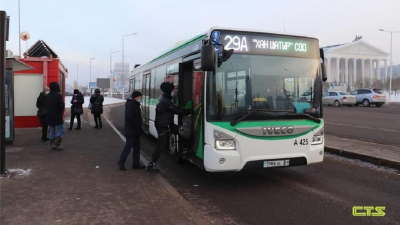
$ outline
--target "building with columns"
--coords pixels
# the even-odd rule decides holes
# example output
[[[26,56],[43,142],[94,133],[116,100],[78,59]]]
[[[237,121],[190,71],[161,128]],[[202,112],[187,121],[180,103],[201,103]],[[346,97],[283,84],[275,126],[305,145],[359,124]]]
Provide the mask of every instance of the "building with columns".
[[[358,84],[366,87],[365,85],[375,80],[379,80],[384,81],[389,75],[389,54],[382,50],[362,40],[361,37],[356,37],[356,39],[351,43],[335,45],[323,47],[328,78],[327,82],[335,89],[340,90],[347,90],[347,88],[353,89]],[[384,66],[383,75],[381,72],[381,66]]]

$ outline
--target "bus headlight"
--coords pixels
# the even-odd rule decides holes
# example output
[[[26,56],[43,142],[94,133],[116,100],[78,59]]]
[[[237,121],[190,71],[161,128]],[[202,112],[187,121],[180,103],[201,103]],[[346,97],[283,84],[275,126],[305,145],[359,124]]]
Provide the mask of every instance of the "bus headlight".
[[[320,131],[313,135],[315,136],[312,137],[312,141],[311,143],[312,145],[316,145],[323,144],[324,134],[324,129],[321,129]]]
[[[215,148],[218,150],[235,150],[236,148],[236,144],[232,137],[222,132],[214,130]]]
[[[234,150],[236,149],[236,145],[234,140],[216,140],[215,142],[215,146],[217,150]]]

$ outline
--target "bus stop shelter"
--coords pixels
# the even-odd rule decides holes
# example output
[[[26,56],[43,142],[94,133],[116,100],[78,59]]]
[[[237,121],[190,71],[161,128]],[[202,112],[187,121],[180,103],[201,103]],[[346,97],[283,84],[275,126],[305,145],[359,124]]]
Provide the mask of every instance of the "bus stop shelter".
[[[37,98],[42,91],[44,86],[49,86],[51,82],[55,82],[59,83],[63,99],[65,99],[65,79],[68,75],[68,71],[59,58],[59,57],[47,43],[43,40],[39,40],[24,53],[24,58],[17,59],[33,69],[14,72],[14,103],[15,113],[14,122],[15,128],[19,128],[40,127],[39,118],[38,120],[37,113],[36,102]]]

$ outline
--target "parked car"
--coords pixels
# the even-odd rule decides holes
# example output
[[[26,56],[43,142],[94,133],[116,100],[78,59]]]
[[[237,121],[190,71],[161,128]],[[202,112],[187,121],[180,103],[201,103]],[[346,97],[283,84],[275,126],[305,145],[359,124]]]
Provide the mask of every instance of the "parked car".
[[[350,94],[356,97],[356,101],[355,105],[357,106],[360,104],[364,105],[364,106],[368,107],[371,105],[375,105],[376,107],[380,107],[384,104],[386,103],[386,96],[379,90],[381,89],[357,89],[350,93]]]
[[[65,96],[73,96],[73,93],[69,92],[65,92]]]
[[[332,105],[339,107],[342,105],[346,105],[350,107],[356,104],[356,98],[348,93],[344,92],[330,92],[325,95],[324,96],[322,100],[323,102],[323,104]]]

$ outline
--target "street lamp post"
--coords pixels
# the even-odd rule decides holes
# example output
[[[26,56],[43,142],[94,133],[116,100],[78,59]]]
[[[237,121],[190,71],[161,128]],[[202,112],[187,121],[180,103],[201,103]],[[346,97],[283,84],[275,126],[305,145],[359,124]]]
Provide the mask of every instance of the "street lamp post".
[[[20,34],[21,34],[20,27],[20,0],[18,0],[18,19],[19,31],[18,38]],[[19,38],[19,55],[22,59],[21,50],[21,38]]]
[[[400,31],[389,31],[381,29],[378,30],[385,32],[389,32],[391,35],[391,39],[390,56],[390,73],[389,90],[389,102],[391,101],[391,97],[392,81],[392,71],[393,73],[392,68],[392,34],[395,33],[399,33]]]
[[[122,38],[122,87],[123,85],[122,90],[122,99],[125,100],[125,83],[124,66],[124,37],[128,36],[132,36],[138,34],[136,33],[134,33],[132,34],[123,35]]]
[[[79,88],[78,77],[78,63],[77,66],[77,85]],[[78,89],[77,87],[76,89]]]
[[[113,85],[112,70],[112,55],[113,53],[117,53],[121,51],[113,51],[115,52],[110,52],[110,95],[112,98]]]
[[[90,58],[90,76],[89,85],[90,93],[91,95],[92,91],[90,87],[91,77],[91,61],[96,58]]]

